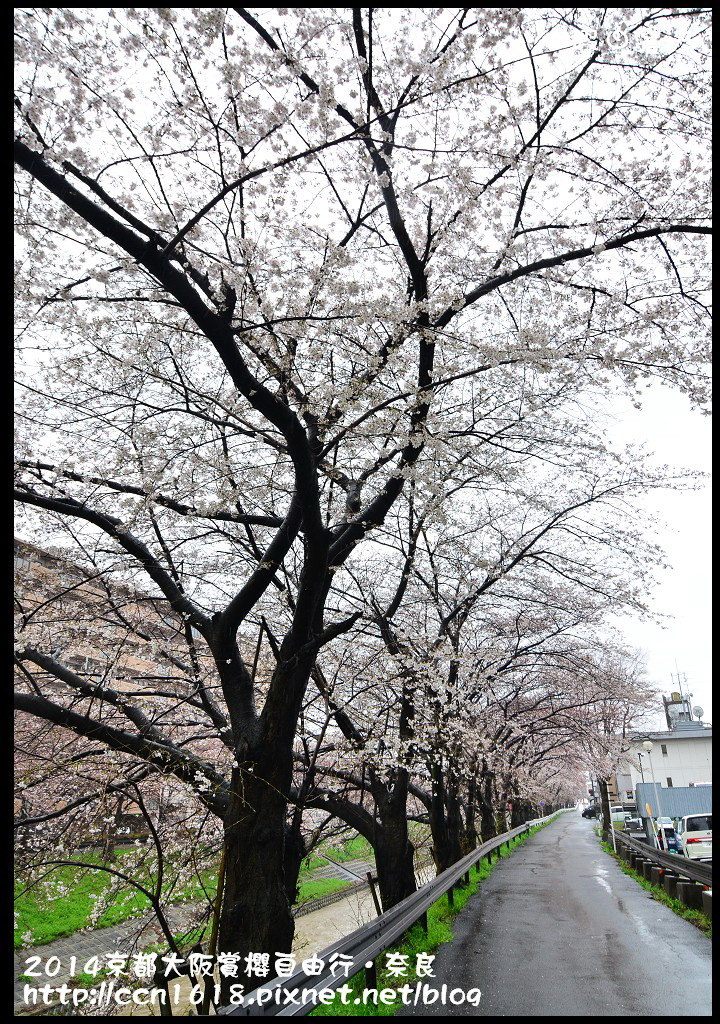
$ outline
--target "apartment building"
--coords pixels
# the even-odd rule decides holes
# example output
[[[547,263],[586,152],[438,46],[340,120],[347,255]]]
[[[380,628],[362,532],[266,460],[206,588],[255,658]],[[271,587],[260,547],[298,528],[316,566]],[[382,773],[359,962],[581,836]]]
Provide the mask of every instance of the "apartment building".
[[[184,624],[163,599],[146,595],[129,585],[113,582],[111,586],[105,573],[80,566],[60,552],[51,552],[21,539],[14,540],[16,642],[19,649],[30,648],[52,658],[84,680],[143,701],[144,695],[152,696],[152,706],[157,712],[175,706],[194,689],[193,676],[196,667],[209,679],[214,679],[212,660],[203,648],[195,649],[193,666],[186,640]],[[21,714],[17,726],[23,750],[18,763],[19,774],[42,765],[44,753],[52,758],[64,743],[70,757],[67,731]],[[15,671],[21,688],[29,684],[25,670],[32,673],[32,688],[50,700],[71,697],[75,691],[36,662],[24,660]],[[36,787],[28,791],[21,787],[16,790],[14,805],[17,818],[43,810],[61,810],[67,802],[48,795],[44,807],[38,807],[42,799]],[[132,832],[145,829],[132,800],[123,801],[116,820]],[[123,727],[128,723],[111,703],[103,703],[102,720]],[[90,705],[96,715],[98,705]]]

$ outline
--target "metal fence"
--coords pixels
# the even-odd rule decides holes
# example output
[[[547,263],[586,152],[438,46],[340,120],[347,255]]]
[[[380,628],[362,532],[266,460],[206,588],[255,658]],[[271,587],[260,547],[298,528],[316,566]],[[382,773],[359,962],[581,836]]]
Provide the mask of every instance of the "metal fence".
[[[646,843],[631,838],[616,830],[616,840],[620,843],[649,860],[690,880],[699,882],[705,885],[712,886],[712,864],[697,862],[684,856],[658,850]]]
[[[294,905],[291,909],[294,918],[301,917],[332,904],[338,902],[370,888],[370,882],[366,879],[358,879],[358,881],[336,891],[300,904]],[[430,859],[417,862],[415,866],[416,877],[427,868],[434,864]],[[377,882],[377,877],[373,874],[373,882]]]
[[[309,976],[300,968],[289,977],[277,978],[246,994],[242,1005],[217,1009],[219,1015],[260,1016],[305,1016],[324,1001],[317,995],[322,992],[333,992],[361,971],[365,970],[368,989],[377,987],[375,960],[419,921],[427,931],[427,909],[446,893],[452,905],[454,888],[462,880],[469,882],[471,869],[485,857],[492,861],[493,852],[499,856],[500,848],[514,838],[528,832],[531,827],[552,820],[556,813],[524,824],[484,843],[419,890],[394,907],[317,954],[326,965],[332,955],[342,958],[343,968],[336,977],[332,970],[336,965],[324,967],[320,974]],[[288,993],[292,993],[292,1001],[288,999]]]

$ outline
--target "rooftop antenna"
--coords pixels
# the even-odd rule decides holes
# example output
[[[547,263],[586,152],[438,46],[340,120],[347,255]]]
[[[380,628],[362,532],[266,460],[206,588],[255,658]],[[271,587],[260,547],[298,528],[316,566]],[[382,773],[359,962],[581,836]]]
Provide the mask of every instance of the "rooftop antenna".
[[[687,677],[685,673],[681,674],[676,661],[675,663],[677,686],[680,693],[683,708],[690,706],[690,700],[694,694],[686,689],[683,692],[683,681],[685,685],[687,689]]]

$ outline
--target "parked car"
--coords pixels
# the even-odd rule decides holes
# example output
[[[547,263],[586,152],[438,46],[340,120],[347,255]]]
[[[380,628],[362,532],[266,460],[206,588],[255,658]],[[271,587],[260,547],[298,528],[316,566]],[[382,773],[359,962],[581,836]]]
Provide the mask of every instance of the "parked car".
[[[643,823],[641,817],[634,816],[631,814],[625,814],[624,827],[625,831],[631,831],[635,832],[639,831],[643,831]]]
[[[581,815],[586,818],[593,818],[597,817],[598,809],[595,805],[590,805],[584,809]]]
[[[680,844],[680,852],[688,858],[703,861],[712,861],[712,814],[708,812],[698,814],[686,815],[679,821],[678,832]]]
[[[673,825],[663,823],[658,826],[658,830],[655,839],[655,845],[658,849],[673,853],[681,853],[680,840]]]

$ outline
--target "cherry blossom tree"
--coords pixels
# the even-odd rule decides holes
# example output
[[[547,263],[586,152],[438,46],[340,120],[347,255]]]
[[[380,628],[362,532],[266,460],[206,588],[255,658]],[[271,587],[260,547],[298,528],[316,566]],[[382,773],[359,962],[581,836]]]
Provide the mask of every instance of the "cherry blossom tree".
[[[413,852],[407,829],[407,798],[421,802],[431,827],[436,864],[441,872],[477,843],[476,813],[480,813],[483,838],[496,834],[498,811],[511,803],[513,824],[521,823],[530,805],[520,795],[535,791],[545,772],[570,764],[577,773],[580,754],[572,734],[574,709],[605,705],[607,690],[580,682],[596,652],[610,643],[603,617],[624,607],[641,614],[649,575],[659,556],[629,512],[631,495],[669,482],[626,454],[621,463],[607,456],[605,466],[590,435],[573,445],[573,460],[563,449],[546,411],[532,449],[515,424],[511,440],[493,431],[494,483],[481,468],[477,443],[447,468],[446,494],[438,509],[430,500],[424,511],[417,498],[423,486],[415,481],[409,494],[408,513],[395,541],[388,535],[375,571],[354,575],[368,610],[350,633],[322,655],[312,677],[321,697],[322,740],[330,715],[345,739],[324,749],[334,753],[312,769],[323,781],[310,793],[309,806],[328,808],[367,837],[374,847],[383,905],[389,907],[415,890]],[[475,520],[469,498],[481,479],[485,508]],[[523,464],[522,485],[510,470]]]
[[[286,822],[297,722],[319,653],[357,623],[362,611],[347,598],[350,574],[413,480],[433,482],[436,464],[481,423],[489,392],[529,374],[606,388],[612,379],[632,388],[656,376],[704,402],[707,355],[707,11],[692,9],[261,9],[21,9],[17,13],[18,312],[20,399],[16,492],[30,536],[96,550],[106,577],[127,583],[145,578],[213,664],[221,691],[197,696],[234,762],[230,777],[149,727],[129,701],[122,730],[21,684],[16,707],[188,780],[207,779],[206,800],[224,820],[227,869],[220,945],[239,952],[288,950],[293,930],[285,881]],[[255,679],[250,658],[264,619],[277,639],[270,679]],[[23,656],[82,693],[69,668],[45,650]]]

